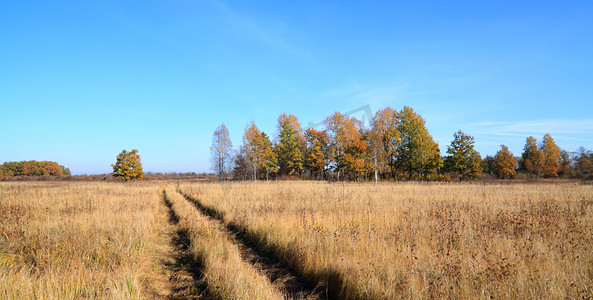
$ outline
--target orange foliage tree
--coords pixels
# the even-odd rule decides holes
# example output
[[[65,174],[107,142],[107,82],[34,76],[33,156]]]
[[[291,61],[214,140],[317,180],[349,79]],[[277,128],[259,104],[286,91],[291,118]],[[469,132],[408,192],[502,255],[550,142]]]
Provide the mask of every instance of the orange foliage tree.
[[[513,155],[509,150],[507,146],[501,144],[501,150],[498,151],[495,156],[494,159],[495,174],[496,174],[498,178],[511,178],[515,173],[516,162]]]
[[[543,169],[545,176],[550,177],[558,177],[558,172],[559,165],[561,158],[561,153],[560,149],[556,144],[550,134],[546,134],[543,138],[541,149],[544,157]]]
[[[319,178],[324,176],[325,169],[328,164],[329,157],[328,144],[328,135],[324,131],[320,131],[310,128],[305,131],[305,137],[307,145],[305,160],[305,167],[310,171],[312,176]]]
[[[56,162],[48,161],[37,161],[33,160],[31,161],[9,162],[5,162],[0,168],[0,179],[3,179],[14,176],[57,176],[70,175],[70,170],[60,165]]]

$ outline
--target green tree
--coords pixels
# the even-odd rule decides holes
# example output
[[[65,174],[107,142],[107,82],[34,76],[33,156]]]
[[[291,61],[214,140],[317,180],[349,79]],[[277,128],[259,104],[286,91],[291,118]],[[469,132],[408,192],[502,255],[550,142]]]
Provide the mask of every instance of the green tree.
[[[577,177],[586,178],[593,175],[593,152],[588,150],[583,147],[579,147],[579,148],[575,157],[576,165],[576,173]]]
[[[71,172],[70,169],[63,166],[61,166],[62,170],[62,174],[65,176],[71,176]]]
[[[138,150],[134,149],[128,152],[129,151],[124,150],[117,156],[116,163],[111,165],[113,169],[112,175],[116,177],[120,177],[127,181],[131,179],[136,179],[141,180],[143,177],[143,173],[140,155],[138,154]]]
[[[236,152],[233,157],[233,175],[235,180],[247,180],[250,172],[250,165],[246,157],[247,157],[246,152],[243,146],[240,147]]]
[[[232,143],[229,134],[229,132],[225,124],[222,124],[214,131],[213,136],[212,144],[210,148],[211,153],[211,157],[212,169],[218,173],[219,181],[223,181],[224,173],[229,170],[230,166],[231,157],[232,149]]]
[[[494,174],[495,172],[494,161],[494,157],[490,155],[488,155],[481,161],[481,165],[482,169],[483,170],[489,174]]]
[[[474,137],[467,135],[460,130],[454,134],[454,138],[447,150],[448,155],[443,163],[447,169],[456,173],[459,180],[468,179],[475,179],[480,177],[482,170],[480,163],[481,163],[481,158],[479,153],[474,148]]]
[[[526,144],[525,144],[521,159],[519,163],[521,169],[529,174],[535,176],[539,176],[543,172],[544,166],[544,155],[541,149],[539,149],[537,145],[537,141],[532,135],[526,139]]]
[[[511,178],[515,173],[515,168],[517,164],[513,155],[509,150],[507,146],[501,144],[501,149],[496,154],[494,158],[494,163],[495,173],[498,178]]]
[[[290,115],[282,114],[278,119],[278,134],[276,147],[275,147],[277,155],[280,174],[295,175],[300,174],[304,167],[304,153],[305,144],[301,126],[297,119],[294,115]]]
[[[403,172],[408,173],[408,176],[411,180],[415,173],[426,177],[426,175],[435,171],[442,166],[442,160],[438,146],[426,129],[424,119],[418,114],[414,112],[412,108],[406,106],[399,112],[399,118],[398,129],[400,136],[400,143],[396,160],[399,167]]]
[[[546,134],[543,138],[541,149],[543,153],[544,159],[543,167],[544,173],[547,177],[558,177],[558,169],[561,157],[561,153],[560,149],[556,144],[550,134]]]

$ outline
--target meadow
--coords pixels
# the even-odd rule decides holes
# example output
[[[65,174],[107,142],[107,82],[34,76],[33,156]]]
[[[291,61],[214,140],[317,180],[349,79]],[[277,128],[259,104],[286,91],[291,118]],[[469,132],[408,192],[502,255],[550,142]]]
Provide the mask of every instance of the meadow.
[[[294,267],[301,275],[314,281],[327,281],[331,296],[342,298],[572,298],[592,297],[593,290],[593,186],[574,184],[452,184],[402,183],[395,184],[294,182],[203,184],[181,184],[179,190],[213,210],[227,223],[234,223],[263,248],[268,249],[272,255]]]
[[[159,256],[167,251],[168,242],[161,233],[168,223],[165,208],[159,201],[158,187],[149,184],[61,183],[0,183],[0,299],[44,299],[119,298],[158,297],[163,289],[167,289],[168,281],[159,264]]]
[[[33,182],[0,182],[0,299],[40,298],[75,299],[115,298],[123,299],[184,298],[230,299],[331,298],[371,299],[404,298],[591,298],[593,294],[593,186],[574,182],[523,184],[501,182],[452,184],[404,182],[398,183],[249,182],[202,183],[183,181],[149,181],[127,183]]]

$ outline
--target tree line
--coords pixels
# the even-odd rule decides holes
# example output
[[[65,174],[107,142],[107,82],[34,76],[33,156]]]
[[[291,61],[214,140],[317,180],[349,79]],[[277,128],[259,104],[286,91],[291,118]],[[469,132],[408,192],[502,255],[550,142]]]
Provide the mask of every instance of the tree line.
[[[501,178],[513,178],[519,173],[532,177],[593,177],[593,154],[584,148],[572,154],[560,149],[548,133],[539,146],[535,138],[528,137],[522,157],[515,157],[504,144],[495,156],[486,156],[483,160],[474,147],[476,139],[460,130],[456,132],[444,155],[440,153],[439,145],[428,132],[423,118],[410,107],[405,106],[399,111],[388,107],[376,112],[367,128],[360,120],[336,111],[323,121],[323,129],[310,128],[303,130],[295,115],[282,114],[278,119],[277,130],[273,138],[259,129],[253,121],[249,122],[244,131],[242,142],[238,149],[233,150],[227,127],[223,124],[214,131],[211,152],[212,167],[221,181],[227,174],[238,180],[267,180],[282,177],[333,180],[477,180],[485,172]]]
[[[6,162],[0,166],[0,179],[4,179],[9,177],[18,176],[70,176],[70,170],[64,166],[60,165],[56,162],[50,161],[39,161],[31,160],[33,161]]]

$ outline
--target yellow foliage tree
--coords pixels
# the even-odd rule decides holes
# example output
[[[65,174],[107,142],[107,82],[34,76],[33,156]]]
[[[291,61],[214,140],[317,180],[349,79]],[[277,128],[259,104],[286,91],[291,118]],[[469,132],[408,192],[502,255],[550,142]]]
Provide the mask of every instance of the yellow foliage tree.
[[[398,149],[400,142],[400,134],[398,130],[399,116],[397,111],[389,107],[378,111],[373,118],[372,128],[370,136],[371,146],[373,153],[375,172],[375,181],[377,181],[377,169],[382,172],[388,167],[391,176],[395,178],[396,160],[398,153]]]
[[[143,173],[141,160],[137,150],[133,149],[132,151],[123,150],[117,157],[116,163],[111,165],[113,169],[112,175],[116,177],[120,177],[127,181],[131,179],[136,179],[141,180],[143,177]]]
[[[516,162],[513,155],[509,150],[507,146],[501,144],[501,149],[496,154],[494,158],[494,164],[495,172],[498,178],[511,178],[515,173]]]

